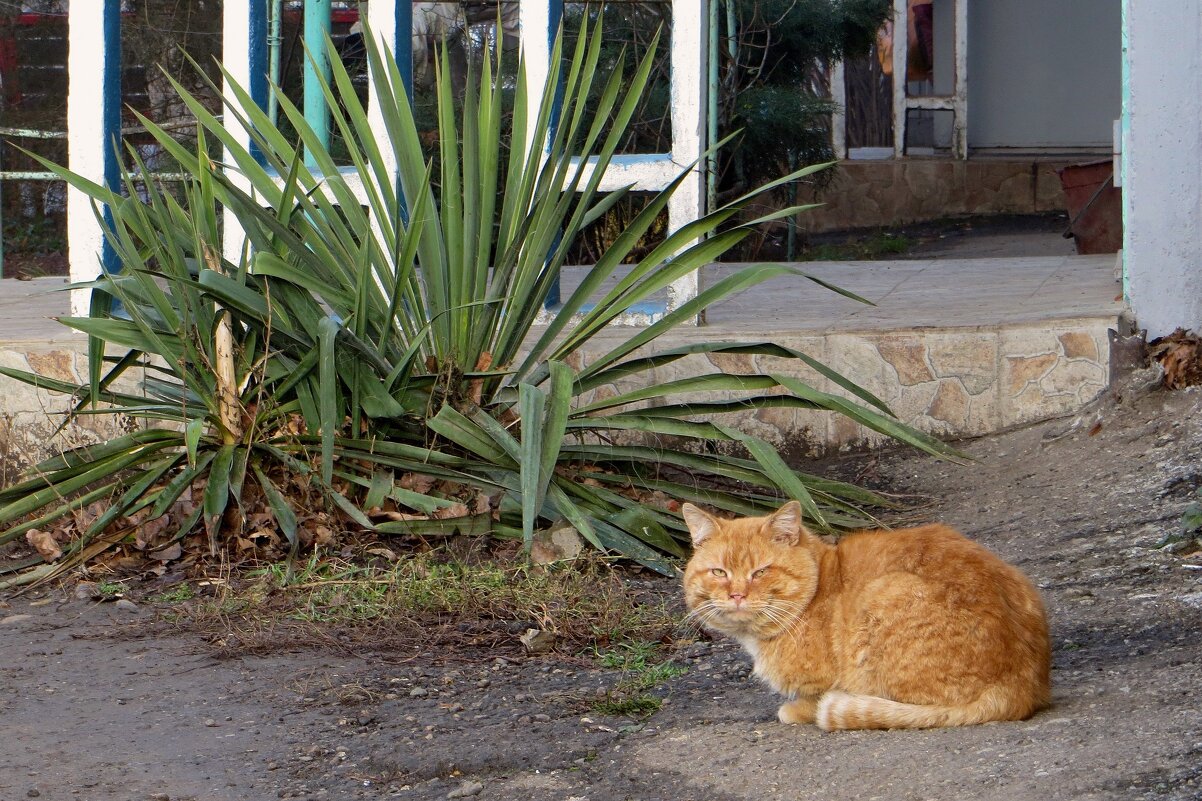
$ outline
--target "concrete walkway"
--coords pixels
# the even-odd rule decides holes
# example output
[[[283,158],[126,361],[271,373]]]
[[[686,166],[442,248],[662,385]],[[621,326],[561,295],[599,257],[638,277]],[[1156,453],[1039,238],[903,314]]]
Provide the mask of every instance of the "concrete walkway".
[[[864,297],[877,305],[869,306],[840,296],[811,282],[792,278],[773,279],[709,310],[706,320],[710,326],[761,331],[795,330],[824,332],[1016,324],[1075,317],[1116,316],[1121,310],[1120,287],[1113,277],[1113,255],[1010,258],[946,259],[926,261],[813,262],[795,265],[799,270]],[[731,267],[715,266],[705,272],[708,283],[731,271]]]
[[[1113,277],[1113,255],[849,262],[810,262],[793,265],[796,269],[860,295],[877,305],[870,306],[845,298],[800,277],[775,278],[714,306],[707,312],[705,328],[734,332],[833,332],[938,327],[991,326],[1080,317],[1115,317],[1122,309],[1120,286]],[[25,281],[6,279],[0,282],[0,342],[4,345],[68,342],[79,337],[52,318],[69,314],[69,295],[63,278],[41,278]],[[703,269],[702,286],[710,286],[743,265],[715,264]],[[564,292],[570,292],[580,278],[581,268],[569,268],[564,279]]]

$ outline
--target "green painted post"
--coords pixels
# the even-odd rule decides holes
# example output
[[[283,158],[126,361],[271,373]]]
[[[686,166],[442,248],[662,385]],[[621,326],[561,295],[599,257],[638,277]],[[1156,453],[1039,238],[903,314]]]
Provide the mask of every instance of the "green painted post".
[[[272,84],[280,87],[282,80],[281,71],[281,54],[283,42],[283,37],[282,14],[283,16],[282,0],[272,0],[268,22],[269,28],[269,79]],[[270,90],[268,105],[270,119],[273,124],[277,123],[278,117],[278,98],[274,88]]]
[[[303,87],[303,107],[305,119],[317,134],[322,147],[329,148],[329,113],[323,93],[319,85],[318,76],[328,82],[332,77],[325,43],[331,27],[331,0],[305,0],[304,11],[304,40],[308,55],[305,64]],[[315,165],[307,153],[306,164],[311,167]]]

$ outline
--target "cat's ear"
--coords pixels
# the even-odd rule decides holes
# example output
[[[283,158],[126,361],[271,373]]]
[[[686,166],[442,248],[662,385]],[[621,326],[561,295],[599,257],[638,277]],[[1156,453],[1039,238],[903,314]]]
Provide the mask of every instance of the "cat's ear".
[[[809,533],[802,524],[802,508],[796,500],[786,503],[768,519],[768,529],[772,540],[781,544],[792,546],[798,544],[803,533]]]
[[[718,530],[718,523],[713,517],[699,508],[689,503],[684,503],[681,508],[682,515],[690,531],[694,547],[700,546],[704,541]]]

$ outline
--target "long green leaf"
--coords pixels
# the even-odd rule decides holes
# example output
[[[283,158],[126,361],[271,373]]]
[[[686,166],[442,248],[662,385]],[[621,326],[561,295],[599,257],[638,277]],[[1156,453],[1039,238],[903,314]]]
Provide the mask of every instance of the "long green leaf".
[[[230,481],[237,445],[223,445],[217,452],[208,472],[208,481],[205,487],[203,498],[203,518],[211,553],[216,553],[218,539],[222,526],[223,517],[227,509],[230,496]]]

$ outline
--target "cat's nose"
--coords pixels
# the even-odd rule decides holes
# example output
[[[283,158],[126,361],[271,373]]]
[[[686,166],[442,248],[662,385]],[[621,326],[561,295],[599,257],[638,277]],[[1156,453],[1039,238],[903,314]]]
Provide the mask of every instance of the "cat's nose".
[[[734,602],[736,606],[740,605],[745,599],[745,595],[737,593],[731,593],[729,596],[732,602]]]

